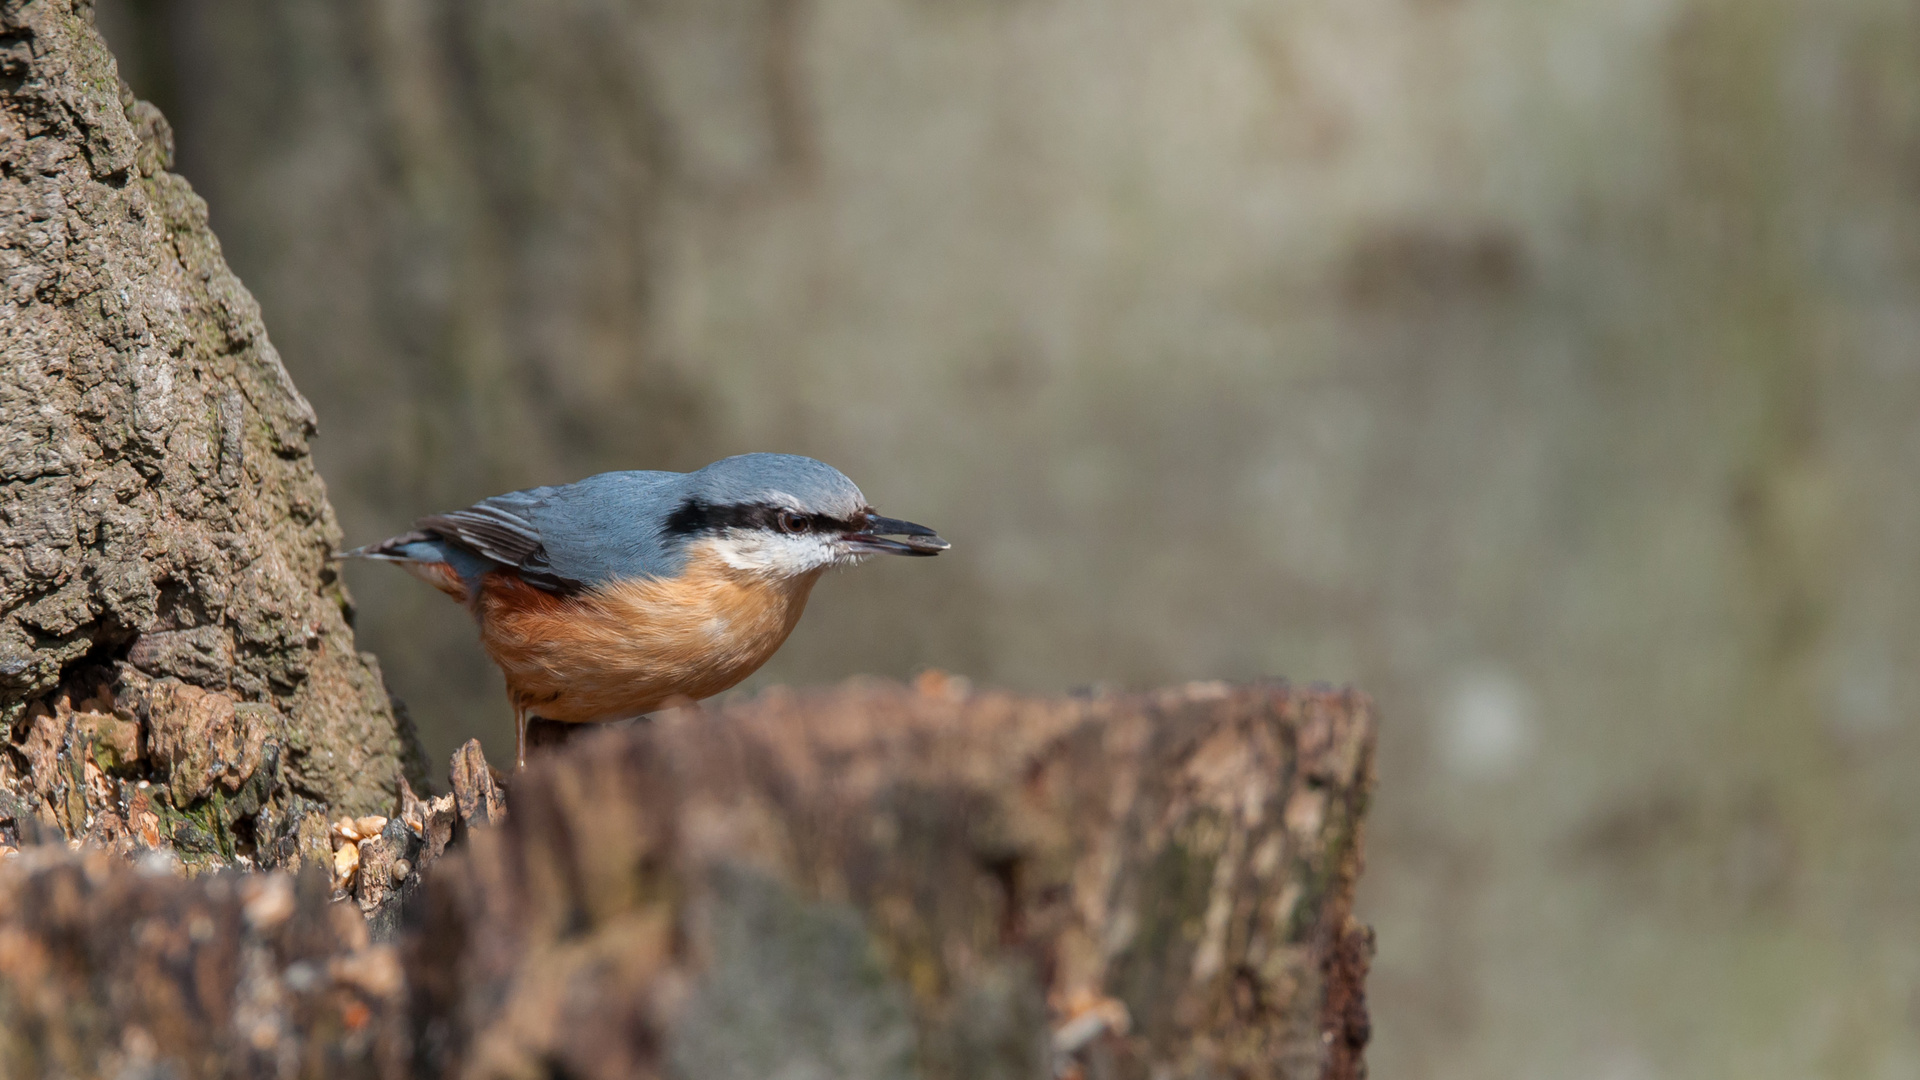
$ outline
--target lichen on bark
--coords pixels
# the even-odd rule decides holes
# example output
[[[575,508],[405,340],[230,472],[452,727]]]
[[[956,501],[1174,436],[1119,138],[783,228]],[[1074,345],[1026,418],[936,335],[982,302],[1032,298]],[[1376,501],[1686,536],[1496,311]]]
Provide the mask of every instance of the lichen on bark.
[[[422,769],[410,727],[390,703],[373,657],[354,650],[349,599],[329,558],[339,533],[309,449],[316,422],[269,341],[256,302],[225,265],[203,201],[171,171],[172,135],[158,111],[126,90],[82,0],[35,0],[0,6],[0,500],[0,722],[9,737],[0,764],[2,828],[35,827],[122,844],[151,841],[207,850],[209,859],[268,854],[273,838],[259,833],[324,807],[351,814],[392,808],[399,776]]]

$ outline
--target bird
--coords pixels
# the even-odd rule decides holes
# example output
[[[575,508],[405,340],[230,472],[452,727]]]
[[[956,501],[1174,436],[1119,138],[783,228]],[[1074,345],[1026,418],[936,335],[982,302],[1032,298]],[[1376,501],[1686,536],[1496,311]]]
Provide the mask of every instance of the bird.
[[[931,527],[879,515],[848,476],[819,460],[791,454],[747,453],[722,459],[692,472],[613,471],[564,485],[532,488],[486,498],[464,509],[422,517],[408,532],[338,554],[340,558],[393,563],[466,606],[478,625],[481,646],[503,673],[516,722],[516,769],[525,765],[527,725],[531,719],[586,724],[640,717],[678,699],[703,699],[735,686],[765,663],[789,637],[822,573],[875,555],[932,556],[951,547]]]

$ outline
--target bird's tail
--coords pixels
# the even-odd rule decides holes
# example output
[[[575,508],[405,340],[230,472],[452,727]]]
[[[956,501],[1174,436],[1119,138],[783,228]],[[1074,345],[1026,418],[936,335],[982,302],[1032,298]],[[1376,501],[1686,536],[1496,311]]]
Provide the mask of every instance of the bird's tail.
[[[362,559],[391,562],[458,601],[465,602],[471,592],[467,578],[459,568],[475,562],[475,557],[445,539],[424,531],[411,531],[376,543],[333,554],[336,559]]]
[[[334,559],[364,559],[399,562],[412,561],[445,561],[448,553],[440,546],[442,542],[432,534],[417,530],[398,535],[379,542],[331,554]]]

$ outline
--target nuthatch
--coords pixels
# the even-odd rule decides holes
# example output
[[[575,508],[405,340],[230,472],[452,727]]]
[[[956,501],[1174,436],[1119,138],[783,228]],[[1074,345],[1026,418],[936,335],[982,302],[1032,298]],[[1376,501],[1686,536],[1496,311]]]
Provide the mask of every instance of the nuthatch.
[[[819,576],[829,567],[854,564],[867,554],[934,555],[950,545],[925,526],[877,515],[848,477],[820,461],[793,455],[757,453],[726,458],[693,472],[628,471],[603,473],[570,485],[529,489],[488,498],[466,509],[421,518],[412,531],[341,555],[392,562],[466,605],[478,623],[482,646],[504,673],[516,724],[516,763],[523,764],[529,718],[590,724],[640,716],[675,698],[701,699],[731,688],[760,667],[789,637]]]

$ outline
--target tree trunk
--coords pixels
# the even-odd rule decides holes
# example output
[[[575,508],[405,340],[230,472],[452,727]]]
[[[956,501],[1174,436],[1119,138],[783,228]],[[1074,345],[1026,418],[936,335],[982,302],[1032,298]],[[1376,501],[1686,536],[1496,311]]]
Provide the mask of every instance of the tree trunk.
[[[297,848],[300,822],[325,810],[361,813],[392,806],[401,773],[421,767],[410,726],[392,709],[373,657],[355,653],[347,597],[328,558],[340,536],[308,449],[316,422],[267,339],[256,303],[225,266],[202,201],[169,169],[172,137],[160,113],[127,92],[82,0],[35,0],[0,5],[0,242],[6,288],[0,330],[0,716],[11,738],[0,760],[0,813],[11,836],[48,831],[123,846],[175,846],[189,862],[283,861]]]
[[[233,1076],[382,1076],[901,1080],[1361,1078],[1368,1031],[1363,992],[1371,935],[1350,916],[1372,769],[1373,725],[1367,700],[1351,693],[1202,685],[1148,695],[1023,700],[931,674],[911,688],[875,683],[665,714],[652,724],[586,734],[514,778],[501,825],[482,763],[460,763],[471,788],[439,799],[464,817],[449,855],[431,860],[448,831],[422,806],[356,840],[358,898],[404,910],[398,949],[369,942],[350,906],[324,907],[325,882],[274,875],[191,883],[37,855],[0,870],[0,961],[0,1070],[10,1076],[117,1072],[129,1062]]]

